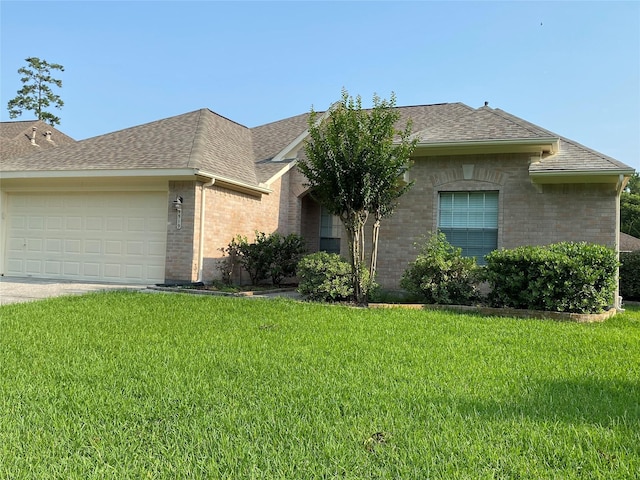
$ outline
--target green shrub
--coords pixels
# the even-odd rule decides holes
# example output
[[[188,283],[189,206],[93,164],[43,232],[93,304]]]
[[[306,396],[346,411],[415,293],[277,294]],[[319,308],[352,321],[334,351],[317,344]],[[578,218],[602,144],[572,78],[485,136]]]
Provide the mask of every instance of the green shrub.
[[[270,277],[274,285],[280,285],[283,279],[295,275],[297,263],[306,250],[304,239],[298,235],[292,234],[285,237],[276,232],[270,235],[255,231],[255,242],[249,243],[246,237],[238,235],[231,241],[225,251],[233,261],[238,263],[249,275],[252,285],[256,285]]]
[[[298,264],[297,273],[299,280],[298,292],[312,300],[321,301],[340,301],[352,299],[353,293],[353,283],[351,265],[338,255],[324,252],[318,252],[303,257]]]
[[[582,313],[597,313],[612,304],[616,285],[616,271],[618,264],[615,252],[611,249],[600,245],[584,243],[563,242],[547,246],[528,246],[507,250],[496,250],[488,255],[485,277],[491,288],[489,299],[494,306],[552,311]]]
[[[306,251],[306,242],[302,237],[296,234],[290,234],[286,236],[282,236],[276,232],[269,237],[269,244],[271,251],[271,262],[269,266],[269,274],[273,284],[279,286],[284,278],[292,277],[296,275],[296,269],[298,263]]]
[[[620,259],[621,263],[620,270],[620,295],[626,300],[640,301],[640,251],[633,252],[625,252],[620,254]]]
[[[232,239],[228,246],[227,250],[230,256],[235,259],[248,274],[252,285],[256,285],[267,278],[271,261],[271,252],[267,242],[267,237],[265,233],[255,231],[256,237],[254,242],[250,243],[245,236],[238,235]]]
[[[474,257],[468,258],[462,256],[462,250],[451,245],[447,240],[445,234],[439,232],[430,236],[423,245],[419,246],[420,252],[415,261],[411,263],[403,275],[401,281],[401,287],[423,299],[427,303],[468,305],[479,298],[476,285],[478,268]]]

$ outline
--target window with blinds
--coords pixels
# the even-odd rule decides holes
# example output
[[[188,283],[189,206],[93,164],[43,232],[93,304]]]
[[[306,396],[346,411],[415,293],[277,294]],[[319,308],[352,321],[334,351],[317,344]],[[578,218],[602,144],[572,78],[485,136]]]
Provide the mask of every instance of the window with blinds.
[[[478,192],[440,192],[438,228],[444,233],[451,244],[462,249],[462,255],[470,257],[475,257],[479,265],[485,264],[484,256],[497,248],[498,224],[498,192],[492,191],[482,191]]]
[[[319,250],[327,252],[340,254],[340,231],[341,223],[338,217],[329,213],[324,207],[322,207],[321,214],[320,237]]]

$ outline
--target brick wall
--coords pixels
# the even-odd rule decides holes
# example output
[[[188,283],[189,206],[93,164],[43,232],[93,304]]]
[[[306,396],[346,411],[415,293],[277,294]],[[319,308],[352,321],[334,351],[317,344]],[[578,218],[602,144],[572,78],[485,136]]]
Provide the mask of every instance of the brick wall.
[[[464,191],[491,190],[499,192],[498,248],[511,248],[523,245],[547,244],[562,241],[585,241],[616,247],[616,193],[613,185],[589,184],[552,185],[533,186],[528,174],[529,156],[525,154],[500,154],[495,155],[442,156],[417,159],[410,173],[410,179],[415,181],[413,188],[401,198],[397,209],[393,216],[383,220],[380,235],[378,270],[378,281],[384,288],[397,288],[402,274],[417,253],[413,246],[414,242],[420,242],[422,237],[437,229],[438,211],[438,196],[440,191]]]
[[[206,189],[205,224],[203,274],[203,281],[207,282],[221,278],[221,273],[218,267],[224,256],[220,249],[227,247],[230,241],[237,235],[246,236],[250,242],[255,238],[255,230],[269,234],[278,231],[286,234],[286,226],[283,219],[287,217],[286,202],[281,201],[282,183],[288,180],[279,179],[270,186],[272,193],[257,196],[231,190],[214,185]],[[242,282],[248,281],[248,275],[236,276],[235,281]],[[198,186],[196,190],[201,190],[202,186]],[[197,237],[194,243],[198,243]],[[285,203],[284,209],[282,203]]]
[[[198,273],[198,263],[196,253],[197,246],[193,243],[199,232],[199,224],[196,220],[199,216],[199,192],[195,187],[196,183],[192,181],[181,182],[173,181],[169,183],[169,201],[167,207],[167,240],[165,270],[165,282],[180,281],[195,281]],[[177,196],[183,197],[181,229],[177,229],[177,212],[172,202],[175,200]]]

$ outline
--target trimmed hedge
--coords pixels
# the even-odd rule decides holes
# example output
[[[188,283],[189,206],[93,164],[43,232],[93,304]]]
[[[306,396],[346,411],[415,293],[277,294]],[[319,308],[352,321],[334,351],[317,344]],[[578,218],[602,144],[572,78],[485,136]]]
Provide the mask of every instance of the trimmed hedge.
[[[270,277],[273,284],[279,286],[284,278],[295,276],[297,263],[306,251],[304,238],[296,234],[282,235],[277,232],[271,234],[255,231],[255,241],[250,243],[245,236],[237,235],[223,251],[228,254],[232,264],[228,269],[228,278],[233,268],[233,262],[237,262],[249,274],[252,285],[256,285]]]
[[[400,284],[402,288],[417,296],[425,302],[431,304],[447,304],[470,305],[479,298],[476,285],[478,278],[478,268],[474,257],[467,258],[462,256],[462,249],[453,246],[448,242],[445,234],[441,232],[434,233],[421,245],[415,244],[419,249],[419,253],[415,261],[410,263],[403,275]]]
[[[299,281],[298,292],[312,300],[329,302],[350,300],[353,296],[353,279],[351,265],[338,255],[324,252],[316,252],[302,258],[297,267],[297,274]]]
[[[620,259],[621,263],[620,270],[620,294],[623,298],[623,300],[640,301],[640,251],[635,251],[633,252],[625,252],[620,254]]]
[[[492,306],[576,313],[598,313],[613,304],[616,287],[616,272],[619,264],[614,250],[600,245],[584,243],[563,242],[546,246],[529,246],[506,250],[496,250],[488,255],[485,277],[492,289],[488,298]]]

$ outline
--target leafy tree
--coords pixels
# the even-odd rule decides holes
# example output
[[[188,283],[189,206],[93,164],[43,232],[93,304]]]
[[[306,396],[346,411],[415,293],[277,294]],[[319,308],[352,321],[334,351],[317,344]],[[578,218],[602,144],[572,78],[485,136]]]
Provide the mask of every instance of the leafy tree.
[[[416,140],[410,140],[411,128],[410,121],[401,132],[395,128],[400,116],[395,109],[395,94],[387,102],[374,95],[372,109],[363,111],[360,96],[353,98],[343,88],[341,101],[334,104],[327,117],[322,120],[312,108],[309,120],[309,139],[305,145],[306,157],[298,163],[299,169],[306,177],[311,188],[311,195],[332,214],[338,216],[343,224],[347,235],[355,301],[365,305],[369,286],[374,281],[377,259],[378,236],[381,220],[392,213],[399,197],[407,191],[411,185],[403,181],[403,175],[410,167],[410,156],[416,144]],[[372,253],[368,271],[365,265],[365,224],[371,217],[372,223]]]
[[[627,188],[629,189],[629,193],[640,195],[640,173],[636,172],[635,173],[630,179],[626,187]]]
[[[24,110],[35,112],[37,118],[53,125],[60,124],[61,119],[45,109],[52,105],[59,109],[65,104],[60,97],[52,91],[51,85],[62,88],[62,81],[53,77],[51,72],[55,70],[64,71],[64,66],[48,62],[35,57],[26,58],[27,66],[18,69],[18,73],[22,75],[21,81],[24,85],[18,92],[17,96],[8,102],[7,108],[11,119],[21,115]]]
[[[636,172],[627,184],[628,192],[622,192],[620,200],[620,231],[636,237],[640,237],[640,175]]]

